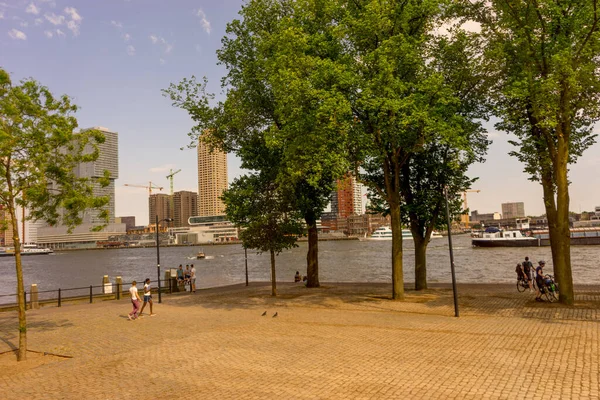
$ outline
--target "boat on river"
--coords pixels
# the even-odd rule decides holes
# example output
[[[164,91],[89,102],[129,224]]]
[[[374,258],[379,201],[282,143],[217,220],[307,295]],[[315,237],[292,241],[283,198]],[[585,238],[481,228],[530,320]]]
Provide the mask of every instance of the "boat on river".
[[[34,244],[24,244],[21,249],[21,256],[40,255],[45,255],[52,254],[53,250],[46,248],[41,248]],[[15,252],[14,248],[0,248],[0,257],[6,257],[10,256],[13,257]]]
[[[392,241],[392,232],[391,228],[387,226],[383,226],[375,230],[370,237],[365,237],[366,240],[383,240]],[[413,238],[411,231],[408,229],[402,229],[402,240],[412,240]],[[431,239],[438,238],[442,238],[443,236],[437,232],[433,231],[431,235]]]
[[[472,247],[536,247],[540,245],[538,238],[530,236],[524,236],[520,230],[503,230],[493,227],[489,227],[478,237],[472,239]]]
[[[206,257],[205,253],[203,251],[199,251],[196,256],[196,259],[205,259]]]

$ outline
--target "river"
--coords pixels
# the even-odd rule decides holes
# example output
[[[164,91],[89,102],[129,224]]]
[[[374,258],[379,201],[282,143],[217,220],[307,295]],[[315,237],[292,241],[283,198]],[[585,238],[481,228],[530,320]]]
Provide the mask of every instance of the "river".
[[[58,252],[52,255],[28,256],[23,258],[24,281],[28,292],[30,284],[37,283],[40,291],[102,284],[102,275],[109,275],[111,282],[118,276],[122,276],[125,283],[135,279],[140,281],[147,277],[156,280],[156,248],[135,248],[129,249],[92,250]],[[321,241],[319,245],[319,276],[321,282],[391,282],[391,241]],[[472,248],[469,235],[453,236],[457,282],[462,283],[500,282],[506,283],[515,281],[515,264],[528,255],[535,265],[540,258],[547,261],[545,272],[552,273],[552,263],[550,247],[532,248]],[[220,286],[244,282],[244,251],[240,245],[202,246],[207,256],[205,260],[195,260],[195,254],[201,247],[160,247],[162,268],[175,268],[180,264],[196,264],[199,288]],[[600,275],[596,265],[600,256],[600,246],[572,246],[571,254],[574,282],[600,284]],[[433,239],[428,247],[428,282],[451,282],[448,239]],[[292,281],[296,270],[306,275],[306,257],[307,243],[303,242],[296,248],[281,253],[276,259],[278,281]],[[264,281],[270,279],[269,254],[258,255],[253,251],[248,251],[248,268],[250,281]],[[13,257],[0,258],[0,294],[11,294],[16,292],[16,280]],[[414,260],[412,240],[404,240],[404,277],[407,282],[414,281]],[[0,303],[14,301],[14,297],[0,298]]]

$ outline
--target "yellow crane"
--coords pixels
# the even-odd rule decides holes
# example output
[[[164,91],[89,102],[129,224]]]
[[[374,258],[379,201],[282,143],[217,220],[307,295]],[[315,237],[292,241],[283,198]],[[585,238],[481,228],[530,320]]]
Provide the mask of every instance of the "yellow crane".
[[[148,189],[149,195],[149,197],[152,193],[152,189],[157,189],[162,192],[163,188],[164,187],[160,187],[154,184],[150,181],[148,185],[144,185],[128,184],[124,184],[124,186],[133,187],[143,188]]]
[[[463,193],[463,210],[467,210],[468,209],[467,204],[467,192],[474,193],[480,193],[481,190],[465,190]],[[463,214],[462,217],[462,221],[464,224],[465,228],[469,228],[469,224],[470,218],[468,214]]]

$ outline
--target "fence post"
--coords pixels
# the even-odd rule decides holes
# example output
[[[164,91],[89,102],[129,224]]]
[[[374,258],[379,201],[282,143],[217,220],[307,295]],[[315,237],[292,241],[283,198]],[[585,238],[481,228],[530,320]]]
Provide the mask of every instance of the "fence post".
[[[26,311],[27,309],[27,293],[24,289],[23,296],[24,307]]]
[[[30,308],[33,309],[38,309],[40,308],[39,304],[38,289],[37,284],[31,284],[30,301]]]
[[[94,286],[90,285],[90,303],[94,302],[93,301],[93,287]]]
[[[58,307],[61,307],[61,290],[59,287],[58,292]]]
[[[122,278],[121,276],[117,276],[116,279],[116,284],[117,300],[119,300],[121,299],[122,287]]]

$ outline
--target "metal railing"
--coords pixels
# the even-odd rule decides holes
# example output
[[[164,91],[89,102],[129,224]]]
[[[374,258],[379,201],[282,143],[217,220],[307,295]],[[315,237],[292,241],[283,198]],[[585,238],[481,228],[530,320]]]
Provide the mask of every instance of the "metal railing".
[[[61,307],[63,302],[79,302],[89,300],[90,305],[95,299],[108,300],[120,300],[122,296],[128,294],[132,283],[109,283],[111,284],[93,285],[83,287],[65,288],[61,288],[49,290],[37,290],[39,306],[46,306],[56,302],[57,307]],[[192,293],[192,283],[191,281],[180,284],[175,277],[170,279],[161,279],[161,294],[171,294],[175,291],[180,291],[182,286],[184,292]],[[0,294],[0,309],[12,309],[18,306],[17,302],[11,303],[3,303],[2,298],[12,297],[16,299],[17,293],[11,294]],[[32,299],[31,292],[24,291],[23,293],[26,309],[32,309]],[[158,293],[158,288],[156,287],[152,288],[152,293]],[[72,293],[78,291],[78,293],[69,295],[65,292]],[[143,284],[144,280],[137,281]],[[110,286],[110,291],[105,290]],[[152,282],[156,284],[157,280]]]

